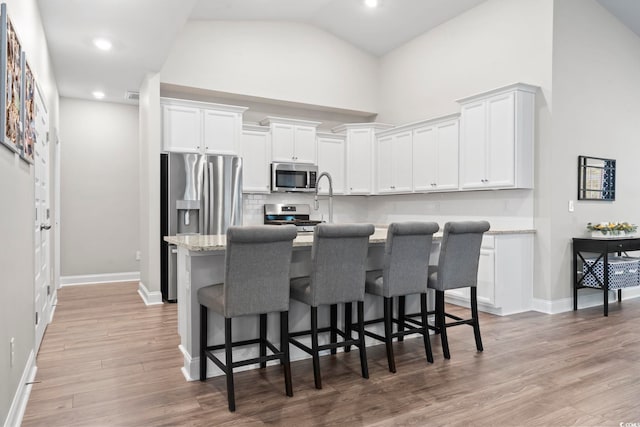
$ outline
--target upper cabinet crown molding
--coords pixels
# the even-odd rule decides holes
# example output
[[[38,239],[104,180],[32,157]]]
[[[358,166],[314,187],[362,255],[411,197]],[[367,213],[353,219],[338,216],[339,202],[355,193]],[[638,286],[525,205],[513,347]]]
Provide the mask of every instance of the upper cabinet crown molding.
[[[237,113],[244,113],[249,107],[224,104],[213,103],[198,101],[174,98],[161,97],[160,100],[161,105],[172,105],[193,107],[195,108],[214,109],[220,111],[232,112]]]
[[[382,137],[409,130],[412,130],[424,127],[429,126],[435,125],[442,122],[446,122],[460,118],[460,113],[454,113],[448,115],[435,117],[433,118],[418,121],[405,124],[381,131],[377,133],[377,137]]]
[[[463,98],[456,100],[457,103],[464,104],[472,102],[481,99],[496,95],[499,95],[515,91],[516,90],[531,93],[535,95],[539,88],[540,87],[524,83],[514,83],[509,85],[500,87]]]
[[[332,133],[343,133],[349,130],[364,129],[372,129],[375,133],[396,127],[390,124],[374,122],[370,122],[368,123],[352,123],[342,124],[331,129]]]
[[[269,132],[270,128],[266,126],[262,126],[258,124],[254,123],[243,123],[242,127],[243,131],[264,132]]]
[[[273,123],[286,124],[298,126],[307,126],[317,128],[322,122],[313,121],[296,119],[287,118],[271,116],[267,116],[259,122],[260,125],[265,126],[271,126]]]

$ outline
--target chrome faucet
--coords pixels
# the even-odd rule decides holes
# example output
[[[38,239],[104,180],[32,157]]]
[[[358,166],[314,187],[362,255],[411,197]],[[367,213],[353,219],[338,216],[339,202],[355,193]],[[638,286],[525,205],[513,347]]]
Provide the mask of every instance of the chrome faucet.
[[[332,179],[331,175],[327,172],[321,172],[317,178],[316,182],[316,186],[314,198],[314,209],[317,210],[319,209],[318,192],[319,189],[318,184],[320,182],[321,178],[326,176],[328,180],[329,184],[329,198],[328,196],[329,204],[329,223],[333,223],[333,188]]]

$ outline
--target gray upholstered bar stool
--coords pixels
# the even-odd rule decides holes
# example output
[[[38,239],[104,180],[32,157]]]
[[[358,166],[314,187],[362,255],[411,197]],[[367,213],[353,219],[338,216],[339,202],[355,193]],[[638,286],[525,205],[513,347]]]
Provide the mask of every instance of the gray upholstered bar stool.
[[[444,357],[449,359],[450,355],[446,329],[450,327],[464,324],[473,325],[476,346],[478,351],[483,351],[478,318],[477,299],[477,279],[480,251],[483,234],[490,229],[490,224],[486,221],[465,221],[463,222],[449,222],[445,224],[437,267],[431,269],[428,282],[428,287],[435,290],[436,296],[435,318],[436,322],[435,329],[441,336]],[[472,315],[471,319],[463,319],[445,312],[444,294],[446,290],[469,287],[471,298],[470,305]],[[453,319],[455,321],[447,323],[446,317]]]
[[[439,230],[439,225],[434,222],[406,222],[389,224],[385,248],[383,269],[366,272],[366,293],[383,297],[383,318],[366,321],[365,325],[384,322],[384,337],[370,331],[365,331],[366,335],[381,341],[385,342],[389,369],[392,373],[396,371],[392,340],[406,335],[419,333],[423,335],[426,357],[429,362],[433,362],[427,319],[427,286],[429,263],[433,234]],[[421,322],[417,323],[415,327],[405,327],[412,319],[397,318],[393,318],[393,298],[419,293],[421,304]],[[397,331],[393,333],[393,322],[398,325]],[[399,306],[401,315],[404,302],[402,300]]]
[[[269,360],[279,360],[284,368],[286,396],[293,396],[292,390],[288,338],[289,278],[292,249],[292,242],[298,233],[294,225],[286,226],[262,226],[230,227],[227,232],[227,242],[225,260],[225,276],[224,283],[216,284],[199,289],[197,294],[201,309],[200,314],[200,381],[205,381],[207,358],[211,359],[226,375],[229,411],[235,411],[233,368],[258,363],[264,368]],[[232,342],[232,318],[259,314],[260,338],[237,342]],[[225,317],[225,344],[208,346],[207,341],[208,308]],[[280,350],[267,340],[267,313],[280,312]],[[232,356],[233,347],[259,343],[260,355],[256,358],[234,362]],[[214,355],[212,351],[225,349],[225,364]],[[266,354],[267,348],[271,351],[271,355]]]
[[[315,385],[317,389],[322,389],[320,370],[319,351],[354,345],[359,347],[362,376],[368,379],[368,370],[363,332],[358,334],[358,339],[352,339],[350,329],[346,328],[351,322],[345,322],[345,331],[338,330],[332,306],[331,327],[318,328],[317,310],[320,305],[336,306],[341,303],[357,302],[358,322],[361,331],[363,330],[364,310],[363,306],[364,296],[364,287],[369,236],[374,233],[374,226],[370,224],[320,224],[315,228],[311,254],[311,271],[309,276],[291,279],[291,298],[309,305],[311,309],[311,330],[290,332],[290,342],[304,351],[312,355]],[[318,344],[318,333],[331,332],[330,343],[323,345]],[[311,335],[311,347],[306,346],[293,337]],[[337,334],[344,340],[337,343]]]

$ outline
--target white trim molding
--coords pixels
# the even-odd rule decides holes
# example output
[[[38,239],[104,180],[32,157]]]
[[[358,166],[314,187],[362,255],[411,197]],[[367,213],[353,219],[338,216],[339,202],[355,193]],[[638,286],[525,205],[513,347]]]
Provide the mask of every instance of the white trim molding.
[[[556,300],[533,299],[533,310],[548,314],[554,314],[571,311],[573,310],[573,297]],[[594,291],[589,293],[583,292],[579,292],[578,299],[578,309],[603,305],[603,296],[601,291]],[[627,299],[640,297],[640,288],[635,287],[633,288],[626,288],[622,290],[622,304]],[[617,302],[617,292],[611,289],[609,296],[609,303]]]
[[[4,427],[9,427],[20,426],[25,412],[33,382],[35,378],[37,370],[37,366],[35,364],[35,356],[33,350],[32,350],[29,355],[25,368],[19,382],[18,386],[8,413],[4,423]]]
[[[118,282],[134,282],[140,280],[140,272],[124,272],[120,273],[92,274],[85,275],[67,276],[62,276],[60,279],[61,287],[68,286],[94,284],[102,284]]]
[[[158,291],[149,291],[142,281],[139,281],[138,292],[143,301],[147,306],[152,305],[156,305],[163,304],[162,297],[162,293]]]

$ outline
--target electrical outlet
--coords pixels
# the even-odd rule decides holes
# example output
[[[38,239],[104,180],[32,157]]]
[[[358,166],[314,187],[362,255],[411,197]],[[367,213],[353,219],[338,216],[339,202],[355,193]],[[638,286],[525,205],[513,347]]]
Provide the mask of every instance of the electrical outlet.
[[[10,367],[13,367],[14,363],[15,355],[15,339],[13,336],[10,340]]]
[[[138,261],[140,261],[141,257],[141,251],[138,250],[137,252],[136,250],[135,259]]]
[[[568,211],[570,212],[574,212],[574,202],[573,200],[569,200],[568,203]]]

